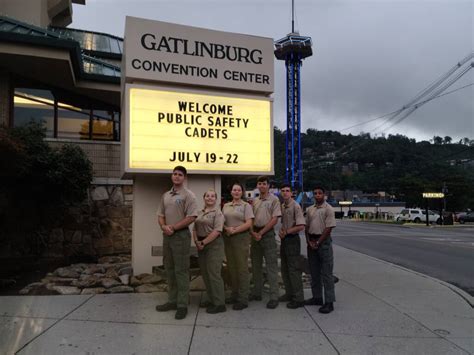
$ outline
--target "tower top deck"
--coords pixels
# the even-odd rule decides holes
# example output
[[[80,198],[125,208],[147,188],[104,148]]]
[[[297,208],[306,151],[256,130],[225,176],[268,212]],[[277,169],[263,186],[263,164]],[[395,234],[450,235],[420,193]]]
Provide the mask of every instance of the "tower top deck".
[[[312,56],[312,41],[311,37],[303,36],[296,32],[297,33],[290,33],[285,37],[274,42],[275,48],[274,54],[278,60],[286,60],[288,54],[291,53],[299,54],[299,58],[302,59]]]

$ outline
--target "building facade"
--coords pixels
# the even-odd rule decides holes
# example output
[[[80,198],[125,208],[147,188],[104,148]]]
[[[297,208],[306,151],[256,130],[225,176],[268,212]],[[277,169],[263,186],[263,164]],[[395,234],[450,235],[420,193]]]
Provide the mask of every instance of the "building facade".
[[[132,181],[121,179],[120,162],[120,136],[121,132],[120,95],[121,62],[123,49],[123,39],[112,35],[69,28],[72,21],[72,3],[85,5],[85,0],[0,0],[0,125],[7,127],[18,127],[33,121],[42,123],[46,130],[46,139],[53,148],[66,144],[76,144],[82,148],[93,164],[94,179],[89,194],[89,212],[72,211],[74,223],[54,232],[54,254],[87,254],[100,255],[131,251],[131,212],[133,196]]]

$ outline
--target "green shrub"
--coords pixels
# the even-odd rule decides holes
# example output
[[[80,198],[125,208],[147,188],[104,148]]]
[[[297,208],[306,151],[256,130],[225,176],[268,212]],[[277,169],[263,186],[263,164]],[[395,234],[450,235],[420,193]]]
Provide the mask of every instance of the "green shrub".
[[[30,254],[34,251],[36,243],[35,237],[40,230],[47,230],[60,223],[67,207],[79,204],[87,197],[87,190],[92,179],[92,165],[85,154],[78,146],[66,145],[58,149],[53,149],[44,141],[45,132],[40,124],[32,123],[25,126],[7,129],[0,127],[0,241],[4,246],[8,246],[17,253]]]

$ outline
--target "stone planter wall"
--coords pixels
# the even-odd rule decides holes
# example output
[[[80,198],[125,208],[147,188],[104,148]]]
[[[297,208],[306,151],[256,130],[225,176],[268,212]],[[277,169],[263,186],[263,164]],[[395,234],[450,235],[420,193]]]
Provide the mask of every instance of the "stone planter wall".
[[[87,200],[79,207],[70,208],[64,212],[64,220],[60,222],[58,226],[51,231],[45,241],[43,257],[98,257],[106,255],[123,254],[131,254],[133,186],[130,181],[117,180],[118,184],[94,184],[90,187]]]

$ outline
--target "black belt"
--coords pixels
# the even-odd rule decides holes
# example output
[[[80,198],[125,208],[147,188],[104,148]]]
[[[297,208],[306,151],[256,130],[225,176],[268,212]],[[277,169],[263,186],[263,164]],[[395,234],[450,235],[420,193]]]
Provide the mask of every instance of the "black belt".
[[[261,227],[254,226],[253,229],[253,231],[258,233],[260,231],[263,229],[264,229],[265,226]]]
[[[320,234],[308,234],[309,239],[320,239],[318,238],[322,235]]]
[[[198,241],[200,241],[204,240],[207,236],[201,236],[203,237],[199,236],[197,237]]]
[[[286,233],[285,238],[292,238],[299,237],[299,234],[287,234]]]

